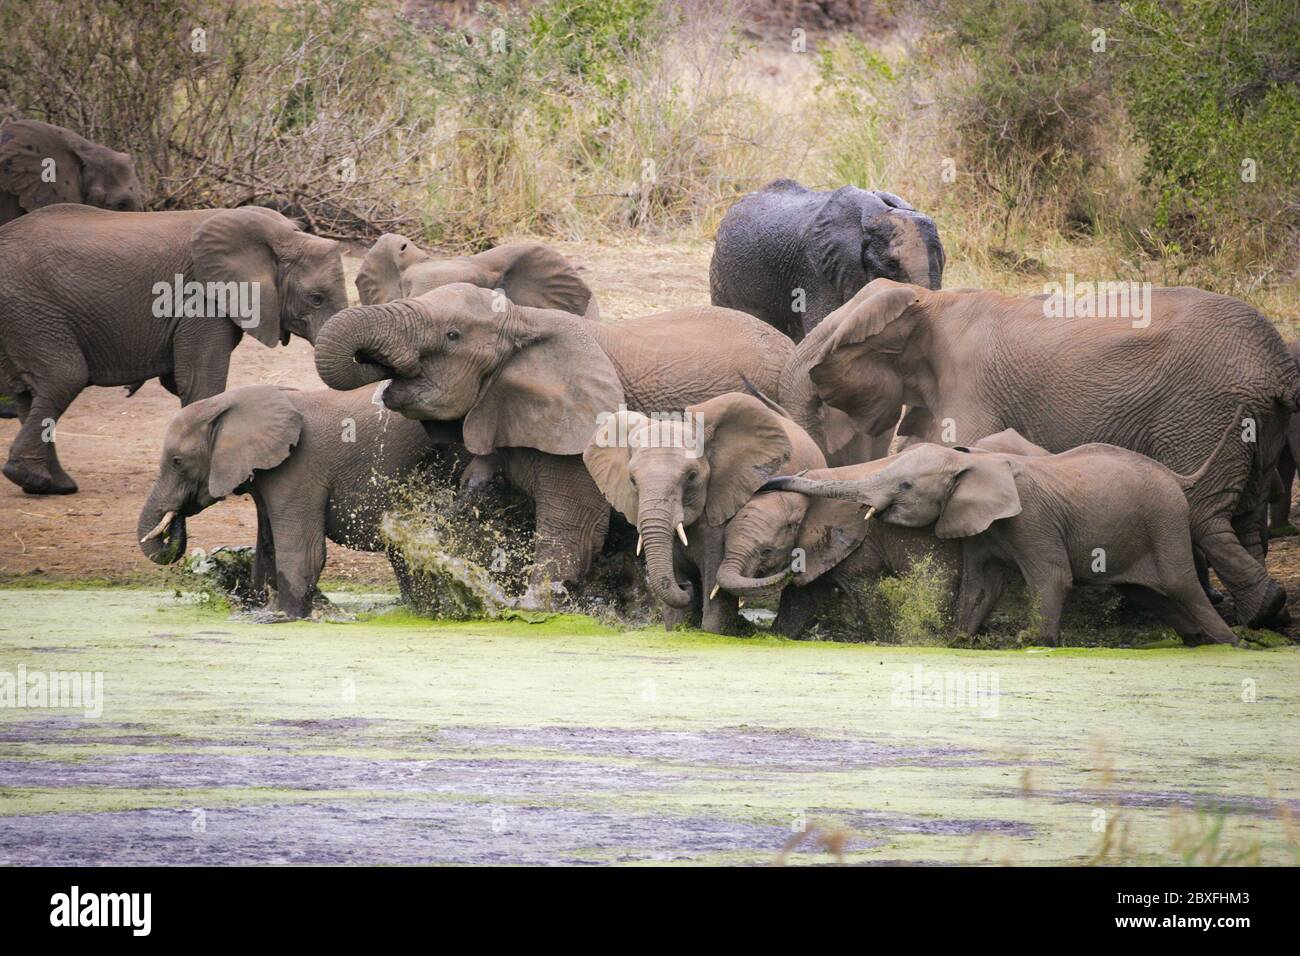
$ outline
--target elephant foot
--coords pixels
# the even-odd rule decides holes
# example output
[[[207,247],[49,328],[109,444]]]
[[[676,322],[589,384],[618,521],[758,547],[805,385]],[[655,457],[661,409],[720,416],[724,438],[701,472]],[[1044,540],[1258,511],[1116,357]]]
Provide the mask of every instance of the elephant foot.
[[[516,609],[524,611],[539,612],[553,611],[559,602],[563,600],[567,593],[566,589],[560,584],[531,585],[523,596],[519,598],[515,605]]]
[[[33,495],[54,495],[73,494],[78,491],[78,485],[65,473],[51,474],[41,469],[34,468],[17,459],[11,459],[0,471],[11,481],[20,487],[25,493]]]
[[[1251,595],[1252,603],[1239,602],[1237,609],[1238,619],[1248,627],[1253,629],[1262,627],[1276,622],[1281,614],[1285,611],[1287,596],[1285,589],[1275,581],[1270,579],[1263,588]]]

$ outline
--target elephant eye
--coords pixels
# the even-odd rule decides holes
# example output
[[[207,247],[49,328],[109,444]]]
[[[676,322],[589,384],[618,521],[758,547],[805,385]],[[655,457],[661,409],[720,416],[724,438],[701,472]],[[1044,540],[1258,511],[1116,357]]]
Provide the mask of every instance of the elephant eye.
[[[698,477],[698,470],[692,470],[687,473],[686,477],[688,482],[694,482]]]
[[[635,488],[637,485],[636,478],[629,476],[629,482],[631,486]]]
[[[454,329],[450,329],[446,334],[447,339],[450,341],[455,341],[459,339],[461,334],[458,330]]]
[[[900,483],[899,488],[900,491],[906,491],[910,490],[913,486],[912,482],[905,480]]]
[[[319,292],[312,292],[309,296],[309,302],[314,307],[318,307],[324,303],[324,295]]]
[[[173,466],[179,468],[183,465],[183,460],[181,456],[177,455],[178,456],[173,456],[172,461]]]

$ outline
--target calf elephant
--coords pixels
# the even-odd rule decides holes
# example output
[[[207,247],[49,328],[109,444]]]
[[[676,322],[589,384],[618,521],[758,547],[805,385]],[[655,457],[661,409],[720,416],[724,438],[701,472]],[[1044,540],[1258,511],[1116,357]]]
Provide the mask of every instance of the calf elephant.
[[[747,314],[710,307],[685,308],[655,316],[609,324],[585,321],[566,312],[520,306],[483,288],[452,283],[415,298],[346,310],[327,322],[316,344],[316,365],[323,380],[333,388],[348,389],[383,379],[394,379],[384,392],[385,405],[413,419],[459,424],[467,450],[478,456],[504,449],[528,449],[546,456],[535,496],[538,549],[527,603],[541,602],[547,582],[576,581],[585,573],[608,528],[610,509],[579,458],[602,415],[616,413],[621,406],[647,414],[682,412],[685,407],[742,387],[743,376],[762,389],[773,390],[794,346],[785,336]]]
[[[749,312],[788,334],[796,343],[871,280],[883,277],[939,289],[946,258],[934,222],[905,201],[888,192],[845,186],[832,192],[815,192],[784,178],[742,198],[727,212],[718,228],[710,270],[712,304]]]
[[[741,598],[759,597],[781,587],[780,606],[772,629],[788,637],[799,638],[833,600],[836,586],[852,600],[862,593],[863,586],[885,576],[907,574],[918,561],[928,556],[936,561],[942,587],[956,597],[961,561],[960,541],[937,538],[931,528],[913,528],[880,521],[863,521],[866,505],[833,497],[808,497],[795,491],[767,491],[753,497],[727,525],[723,560],[716,576],[721,587]],[[832,468],[808,470],[803,476],[810,480],[852,482],[867,480],[889,464],[878,460]],[[977,448],[1025,456],[1049,454],[1010,430],[980,440]]]
[[[1264,570],[1260,514],[1292,413],[1300,402],[1296,368],[1272,324],[1248,305],[1229,297],[1187,288],[1150,290],[1145,317],[1106,307],[1109,316],[1061,317],[1060,297],[1016,298],[989,291],[933,291],[880,279],[867,286],[846,306],[822,360],[807,373],[819,399],[848,412],[868,432],[875,409],[898,400],[912,407],[899,431],[920,440],[962,445],[1009,427],[1054,453],[1100,441],[1142,453],[1176,471],[1189,472],[1208,458],[1232,409],[1243,404],[1242,441],[1232,443],[1189,495],[1193,538],[1232,594],[1240,621],[1256,628],[1284,614],[1286,593]]]
[[[274,587],[276,609],[291,617],[307,616],[325,559],[326,539],[359,551],[385,550],[379,526],[396,480],[437,457],[455,453],[431,444],[422,427],[372,403],[373,387],[345,393],[326,390],[301,392],[264,385],[237,388],[187,406],[174,417],[166,433],[158,477],[138,519],[141,551],[157,564],[176,562],[186,552],[186,520],[231,494],[250,494],[257,508],[258,522],[253,588]],[[404,596],[408,590],[406,568],[399,554],[389,552]]]
[[[440,286],[461,282],[492,290],[499,289],[513,304],[537,308],[556,309],[595,320],[599,315],[595,297],[572,264],[557,252],[537,242],[521,242],[502,245],[472,256],[437,258],[422,250],[407,238],[397,234],[387,234],[379,238],[368,252],[358,273],[356,283],[362,304],[371,305],[418,296]]]
[[[90,141],[64,128],[33,120],[15,120],[0,124],[0,225],[43,207],[63,203],[77,203],[119,211],[138,211],[142,209],[143,191],[131,156]]]
[[[582,456],[588,470],[608,502],[638,528],[644,542],[649,587],[670,610],[664,620],[671,627],[675,622],[671,609],[686,610],[695,598],[701,602],[702,628],[717,633],[734,633],[739,622],[735,596],[716,594],[717,568],[722,559],[723,528],[768,476],[824,467],[824,457],[808,436],[788,419],[751,395],[730,393],[687,408],[681,420],[654,421],[637,412],[621,411],[595,433]],[[699,591],[682,587],[679,579],[693,577],[699,580]]]
[[[339,243],[304,233],[281,214],[257,207],[187,212],[110,212],[79,205],[57,205],[38,210],[0,228],[0,379],[10,378],[22,424],[2,472],[30,494],[72,494],[78,487],[58,463],[52,427],[85,386],[138,385],[155,376],[186,405],[218,393],[225,388],[230,356],[245,331],[268,347],[287,343],[292,333],[313,342],[323,321],[347,305]]]
[[[869,475],[850,480],[815,480],[804,477],[771,478],[764,488],[848,500],[867,507],[865,518],[913,528],[933,527],[935,537],[963,542],[957,618],[958,631],[975,635],[1003,593],[1007,569],[1019,570],[1036,602],[1044,640],[1059,644],[1061,610],[1071,586],[1109,584],[1163,615],[1188,644],[1239,642],[1208,601],[1197,576],[1190,532],[1187,496],[1233,445],[1241,409],[1237,410],[1210,458],[1192,476],[1180,476],[1144,455],[1108,444],[1087,444],[1059,454],[1026,456],[923,443],[882,461]]]

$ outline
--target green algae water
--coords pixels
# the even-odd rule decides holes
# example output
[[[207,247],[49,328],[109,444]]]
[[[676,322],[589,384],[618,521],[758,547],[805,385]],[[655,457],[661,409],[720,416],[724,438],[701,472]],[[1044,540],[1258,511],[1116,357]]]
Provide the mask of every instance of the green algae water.
[[[0,863],[769,863],[789,844],[786,864],[832,862],[823,846],[842,844],[846,862],[1077,864],[1219,862],[1293,865],[1300,860],[1295,821],[1300,805],[1300,655],[1295,647],[980,651],[817,643],[611,628],[584,617],[555,615],[543,621],[430,622],[401,609],[356,620],[255,624],[151,590],[0,590]],[[101,674],[102,711],[5,704],[4,674]],[[357,596],[330,592],[330,600],[345,610]]]

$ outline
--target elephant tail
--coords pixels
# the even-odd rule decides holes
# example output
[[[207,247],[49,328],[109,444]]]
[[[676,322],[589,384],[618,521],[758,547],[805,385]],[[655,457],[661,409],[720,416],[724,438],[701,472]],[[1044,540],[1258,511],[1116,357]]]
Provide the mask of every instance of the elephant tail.
[[[792,418],[786,409],[765,394],[742,372],[740,375],[745,391],[760,401],[767,407],[784,418],[792,420]]]
[[[1198,469],[1190,475],[1175,474],[1185,493],[1191,491],[1196,485],[1211,469],[1215,462],[1227,447],[1229,438],[1239,426],[1245,405],[1239,402],[1232,417],[1223,431],[1215,448]]]

